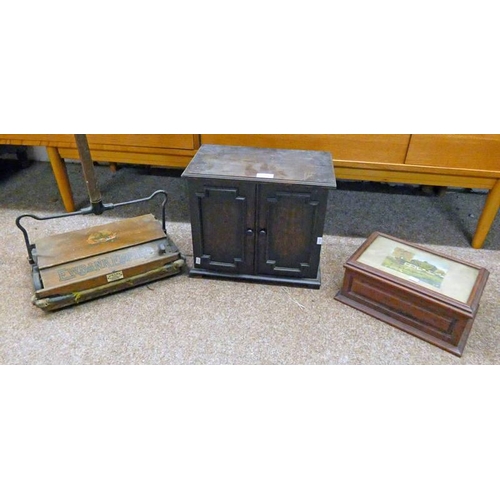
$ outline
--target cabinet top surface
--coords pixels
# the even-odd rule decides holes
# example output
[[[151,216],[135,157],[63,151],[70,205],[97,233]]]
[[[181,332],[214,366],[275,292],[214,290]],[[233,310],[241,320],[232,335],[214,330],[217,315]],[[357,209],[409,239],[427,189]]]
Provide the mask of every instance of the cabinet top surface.
[[[327,152],[319,151],[283,149],[211,145],[202,145],[182,175],[184,177],[209,178],[237,178],[256,182],[287,183],[310,185],[315,185],[333,188],[336,184],[331,154]]]

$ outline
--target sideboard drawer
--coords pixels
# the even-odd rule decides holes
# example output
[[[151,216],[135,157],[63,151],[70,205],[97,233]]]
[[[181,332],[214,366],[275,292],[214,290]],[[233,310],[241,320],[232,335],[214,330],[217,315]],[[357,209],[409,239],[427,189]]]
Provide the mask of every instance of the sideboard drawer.
[[[89,144],[92,149],[114,150],[116,148],[123,151],[129,148],[133,151],[137,151],[137,148],[142,148],[148,151],[155,148],[162,149],[180,149],[193,150],[199,148],[199,135],[193,134],[87,134]],[[18,144],[35,146],[39,145],[63,148],[76,148],[76,143],[72,134],[1,134],[0,139],[1,143],[8,144]]]
[[[196,136],[192,134],[88,134],[88,139],[90,147],[98,147],[103,148],[106,146],[121,146],[134,147],[174,149],[195,149],[199,146],[196,143]]]
[[[487,135],[432,134],[414,134],[411,139],[406,161],[407,164],[416,165],[424,165],[445,167],[462,168],[469,170],[486,170],[500,172],[500,135],[493,134]]]
[[[195,134],[87,134],[90,147],[97,149],[126,150],[128,147],[135,151],[137,148],[182,149],[198,149],[199,145],[199,135]],[[1,144],[22,144],[28,146],[52,146],[62,148],[76,148],[75,140],[73,134],[1,134],[0,139]]]
[[[0,143],[5,144],[11,144],[31,146],[60,147],[68,147],[72,144],[76,147],[72,134],[0,134]]]

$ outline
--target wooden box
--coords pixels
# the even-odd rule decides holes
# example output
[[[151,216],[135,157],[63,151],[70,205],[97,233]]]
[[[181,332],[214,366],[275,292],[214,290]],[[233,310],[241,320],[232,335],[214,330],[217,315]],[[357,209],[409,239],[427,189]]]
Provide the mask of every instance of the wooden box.
[[[486,269],[404,241],[375,231],[349,259],[345,265],[345,274],[342,288],[335,298],[340,301],[458,356],[462,356],[469,333],[478,310],[480,299],[489,274]]]

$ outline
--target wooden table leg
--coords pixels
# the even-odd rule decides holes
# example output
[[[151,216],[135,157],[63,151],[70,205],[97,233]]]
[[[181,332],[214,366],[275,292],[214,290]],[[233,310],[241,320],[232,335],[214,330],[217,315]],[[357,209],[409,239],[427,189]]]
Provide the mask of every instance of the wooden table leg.
[[[483,210],[479,219],[474,237],[473,236],[472,247],[478,249],[482,247],[492,224],[500,207],[500,178],[495,184],[488,194]]]
[[[56,147],[46,147],[49,158],[64,206],[67,212],[71,212],[75,211],[75,205],[66,167],[64,160],[60,155]]]

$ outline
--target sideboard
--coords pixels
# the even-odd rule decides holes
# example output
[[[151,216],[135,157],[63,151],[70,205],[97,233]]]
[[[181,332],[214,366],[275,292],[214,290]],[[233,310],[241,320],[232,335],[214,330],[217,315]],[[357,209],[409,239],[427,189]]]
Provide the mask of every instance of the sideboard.
[[[494,134],[251,134],[88,134],[93,159],[97,161],[180,168],[184,169],[202,144],[236,145],[240,146],[323,150],[331,153],[334,160],[336,178],[340,180],[370,181],[484,189],[489,191],[471,244],[475,248],[482,247],[500,206],[500,135]],[[46,147],[66,211],[75,210],[71,189],[63,159],[77,159],[78,155],[72,134],[2,134],[0,138],[0,144],[9,144]]]

